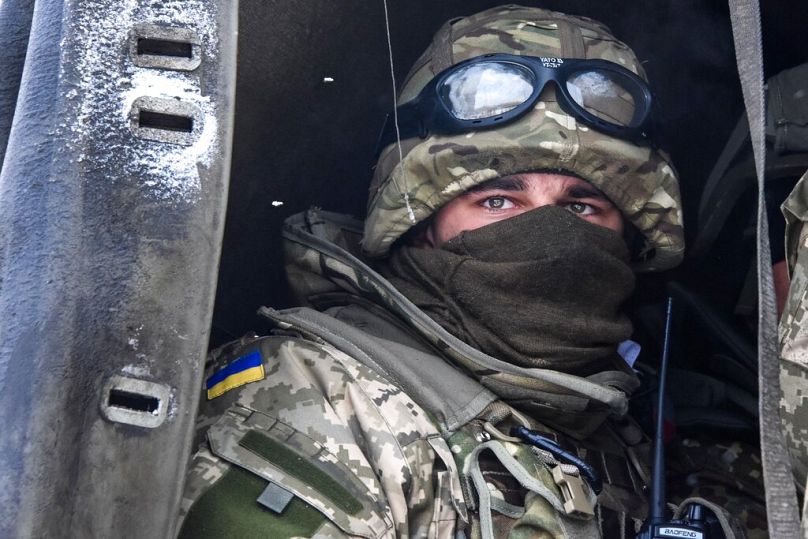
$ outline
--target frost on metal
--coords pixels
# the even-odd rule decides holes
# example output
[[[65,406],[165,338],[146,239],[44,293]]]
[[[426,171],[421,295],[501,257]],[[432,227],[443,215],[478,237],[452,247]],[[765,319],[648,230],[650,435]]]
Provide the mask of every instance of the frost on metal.
[[[206,94],[205,87],[216,87],[207,77],[217,77],[216,73],[205,73],[205,59],[218,55],[218,45],[215,3],[202,0],[167,0],[160,2],[144,2],[136,0],[73,0],[70,4],[74,14],[72,26],[66,34],[82,37],[84,42],[80,49],[70,51],[62,64],[62,80],[76,88],[66,93],[71,105],[78,108],[77,120],[61,124],[78,165],[87,169],[102,169],[111,172],[105,176],[107,181],[125,182],[127,186],[136,185],[142,196],[155,200],[191,204],[199,200],[202,190],[199,168],[210,168],[222,149],[216,113],[217,97]],[[160,47],[165,47],[165,54],[180,59],[162,66],[157,62],[136,62],[131,53],[133,32],[143,34],[143,28],[149,29],[152,48],[144,51],[144,58],[161,54]],[[170,65],[182,63],[186,44],[192,60],[195,54],[202,64],[191,70],[170,69]],[[178,103],[168,113],[132,107],[145,103],[170,103]],[[186,118],[171,111],[193,111]],[[166,136],[147,136],[155,130],[165,132]]]

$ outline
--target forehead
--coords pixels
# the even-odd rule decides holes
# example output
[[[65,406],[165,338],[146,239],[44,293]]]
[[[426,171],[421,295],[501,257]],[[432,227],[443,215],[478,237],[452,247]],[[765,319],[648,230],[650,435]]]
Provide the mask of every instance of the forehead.
[[[603,193],[590,183],[580,178],[566,174],[545,172],[532,172],[507,176],[490,180],[467,190],[467,194],[500,190],[509,191],[535,191],[568,192],[572,190],[585,193],[589,196],[604,197]]]

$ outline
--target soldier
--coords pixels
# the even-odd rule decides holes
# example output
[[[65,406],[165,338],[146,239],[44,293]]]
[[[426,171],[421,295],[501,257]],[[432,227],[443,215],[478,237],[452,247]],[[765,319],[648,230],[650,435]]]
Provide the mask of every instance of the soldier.
[[[304,307],[280,311],[261,309],[278,329],[268,337],[246,337],[214,352],[209,361],[200,425],[203,439],[187,480],[180,535],[184,537],[632,537],[647,513],[648,440],[627,416],[628,396],[639,384],[631,367],[630,322],[619,310],[634,286],[633,270],[661,270],[678,264],[684,249],[677,177],[667,157],[644,138],[651,97],[635,54],[598,22],[539,9],[505,6],[446,23],[411,71],[401,93],[397,121],[388,128],[371,187],[365,227],[345,217],[316,210],[292,217],[284,229],[289,281]],[[712,504],[728,537],[744,535],[723,510]]]

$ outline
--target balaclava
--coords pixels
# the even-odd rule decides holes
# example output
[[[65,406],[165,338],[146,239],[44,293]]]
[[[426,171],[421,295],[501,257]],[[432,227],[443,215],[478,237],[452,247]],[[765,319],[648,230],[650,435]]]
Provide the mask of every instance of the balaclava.
[[[483,352],[509,363],[528,368],[545,368],[582,376],[622,367],[615,353],[616,344],[630,337],[631,324],[619,308],[633,289],[634,277],[628,262],[628,249],[620,235],[609,229],[588,222],[560,207],[544,206],[511,218],[461,233],[437,249],[402,246],[393,251],[380,270],[398,290],[452,334]]]

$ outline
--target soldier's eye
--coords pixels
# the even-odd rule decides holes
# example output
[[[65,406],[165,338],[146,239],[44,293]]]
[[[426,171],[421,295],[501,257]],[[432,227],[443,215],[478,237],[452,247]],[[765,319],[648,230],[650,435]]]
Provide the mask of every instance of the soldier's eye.
[[[572,212],[581,215],[590,215],[596,212],[595,208],[591,205],[580,202],[574,202],[566,205],[567,209]]]
[[[498,196],[493,196],[485,199],[481,202],[482,206],[488,209],[493,210],[500,210],[509,209],[515,207],[514,203],[506,197]]]

